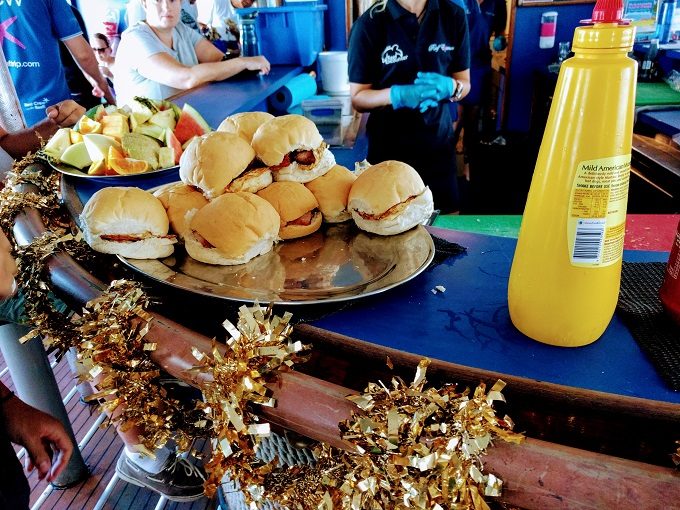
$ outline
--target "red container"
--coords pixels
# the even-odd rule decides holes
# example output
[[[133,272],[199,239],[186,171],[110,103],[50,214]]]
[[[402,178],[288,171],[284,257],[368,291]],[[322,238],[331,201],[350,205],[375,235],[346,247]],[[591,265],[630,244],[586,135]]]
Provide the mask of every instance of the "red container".
[[[665,274],[664,281],[660,290],[660,299],[666,311],[677,324],[680,325],[680,223],[679,223],[674,242],[670,254]]]

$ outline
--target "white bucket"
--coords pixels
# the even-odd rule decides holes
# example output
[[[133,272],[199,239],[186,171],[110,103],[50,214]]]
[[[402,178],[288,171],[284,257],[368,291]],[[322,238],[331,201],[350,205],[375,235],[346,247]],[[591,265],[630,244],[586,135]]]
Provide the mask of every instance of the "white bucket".
[[[331,94],[336,94],[349,93],[348,62],[346,51],[326,51],[319,53],[319,63],[322,86],[324,91]]]

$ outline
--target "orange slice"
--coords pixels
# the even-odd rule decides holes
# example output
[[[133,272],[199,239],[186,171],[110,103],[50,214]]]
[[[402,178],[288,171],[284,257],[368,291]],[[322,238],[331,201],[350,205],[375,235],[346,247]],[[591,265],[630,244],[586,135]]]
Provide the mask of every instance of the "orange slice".
[[[149,169],[149,164],[145,161],[128,158],[116,158],[112,159],[109,159],[109,166],[119,174],[124,175],[144,173]]]

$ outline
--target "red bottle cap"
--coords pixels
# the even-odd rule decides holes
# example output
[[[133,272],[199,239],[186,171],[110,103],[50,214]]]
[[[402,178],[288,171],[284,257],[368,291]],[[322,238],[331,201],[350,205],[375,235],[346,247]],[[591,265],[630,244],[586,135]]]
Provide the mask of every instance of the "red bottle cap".
[[[597,0],[592,15],[592,19],[588,20],[581,20],[581,23],[589,24],[594,23],[608,23],[629,24],[629,20],[623,20],[623,15],[624,9],[622,0]]]
[[[592,21],[600,23],[617,23],[623,20],[623,4],[622,0],[597,0],[592,15]]]

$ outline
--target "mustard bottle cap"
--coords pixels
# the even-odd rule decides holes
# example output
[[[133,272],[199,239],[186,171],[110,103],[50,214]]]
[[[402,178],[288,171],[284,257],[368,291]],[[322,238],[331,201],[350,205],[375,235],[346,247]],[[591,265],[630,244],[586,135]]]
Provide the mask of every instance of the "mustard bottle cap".
[[[597,0],[590,20],[584,20],[580,22],[588,26],[578,27],[575,31],[572,49],[632,49],[636,30],[630,24],[629,20],[623,20],[623,0]]]

